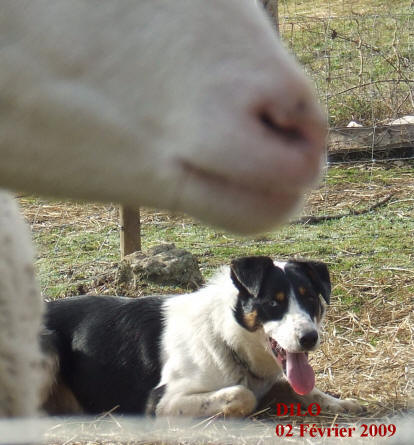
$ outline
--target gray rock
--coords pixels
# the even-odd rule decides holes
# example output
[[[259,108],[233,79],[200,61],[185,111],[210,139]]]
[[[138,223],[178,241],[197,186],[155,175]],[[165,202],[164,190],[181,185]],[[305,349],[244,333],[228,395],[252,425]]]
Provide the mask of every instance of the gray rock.
[[[183,286],[195,289],[199,287],[203,282],[203,278],[199,269],[198,262],[195,256],[186,250],[178,248],[173,244],[164,244],[153,247],[146,252],[136,252],[124,258],[123,275],[129,278],[129,274],[125,269],[130,268],[135,279],[152,281],[158,284],[170,284]]]

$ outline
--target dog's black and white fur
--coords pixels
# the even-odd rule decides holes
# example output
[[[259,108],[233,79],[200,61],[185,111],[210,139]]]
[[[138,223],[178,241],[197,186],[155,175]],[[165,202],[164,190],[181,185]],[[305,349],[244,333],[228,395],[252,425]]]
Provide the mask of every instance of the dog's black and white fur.
[[[98,413],[118,406],[118,412],[133,413],[153,413],[160,415],[210,416],[221,413],[227,416],[244,416],[253,412],[262,398],[274,384],[284,378],[283,368],[299,400],[305,404],[317,402],[321,407],[336,412],[361,410],[355,401],[336,399],[319,391],[314,388],[314,374],[307,361],[307,352],[316,349],[319,343],[319,328],[330,297],[330,281],[327,267],[323,263],[307,261],[290,261],[286,263],[274,263],[269,257],[248,257],[233,260],[230,267],[223,268],[202,290],[191,294],[163,297],[145,297],[137,299],[95,296],[76,297],[48,303],[42,347],[55,359],[56,369],[55,381],[44,408],[53,413],[76,412]]]

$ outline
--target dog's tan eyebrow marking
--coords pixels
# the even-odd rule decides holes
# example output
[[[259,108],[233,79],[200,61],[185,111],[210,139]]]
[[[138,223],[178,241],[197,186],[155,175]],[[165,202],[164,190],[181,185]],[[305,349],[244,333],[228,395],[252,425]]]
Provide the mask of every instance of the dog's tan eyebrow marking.
[[[306,290],[305,287],[301,286],[298,289],[300,295],[303,296],[306,294]]]
[[[279,302],[283,302],[285,300],[286,296],[284,292],[278,292],[277,294],[276,292],[275,299]]]
[[[243,319],[246,326],[249,331],[254,331],[258,329],[259,325],[257,318],[258,318],[258,314],[256,309],[254,309],[254,310],[250,312],[243,315]]]

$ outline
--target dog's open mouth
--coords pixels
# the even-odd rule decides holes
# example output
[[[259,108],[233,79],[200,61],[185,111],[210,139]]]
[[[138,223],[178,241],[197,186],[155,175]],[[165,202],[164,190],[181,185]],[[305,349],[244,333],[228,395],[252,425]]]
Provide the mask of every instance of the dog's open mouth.
[[[277,361],[281,366],[291,386],[296,393],[302,395],[308,394],[314,388],[315,382],[315,375],[313,370],[308,361],[308,353],[304,352],[297,353],[289,352],[284,349],[271,337],[269,337],[270,346]]]

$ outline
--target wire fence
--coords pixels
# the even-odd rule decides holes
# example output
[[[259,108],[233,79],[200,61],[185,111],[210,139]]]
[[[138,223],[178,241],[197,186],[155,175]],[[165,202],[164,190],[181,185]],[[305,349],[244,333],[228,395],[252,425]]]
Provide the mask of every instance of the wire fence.
[[[315,0],[263,0],[265,7],[278,25],[282,38],[296,56],[315,83],[321,102],[325,105],[330,128],[335,129],[349,126],[349,130],[338,132],[333,131],[334,141],[329,147],[334,161],[349,162],[356,160],[373,160],[410,158],[414,156],[414,6],[410,0],[350,2],[334,0],[327,1]],[[394,138],[388,138],[385,142],[383,136],[389,126],[393,127],[392,131]],[[371,131],[357,130],[362,127]],[[383,132],[375,130],[383,128]],[[342,151],[339,155],[338,148]]]
[[[316,84],[321,99],[325,104],[328,112],[330,127],[347,126],[350,121],[354,121],[365,126],[371,125],[386,124],[402,116],[414,114],[414,7],[407,1],[387,2],[390,6],[374,9],[354,9],[353,2],[288,1],[282,0],[279,4],[279,20],[282,37],[296,55]]]

